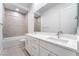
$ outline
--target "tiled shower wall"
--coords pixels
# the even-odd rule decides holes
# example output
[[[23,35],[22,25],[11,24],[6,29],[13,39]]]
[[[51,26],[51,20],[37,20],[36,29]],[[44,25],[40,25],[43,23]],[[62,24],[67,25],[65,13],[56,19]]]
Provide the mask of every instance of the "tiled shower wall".
[[[6,9],[5,12],[5,17],[3,31],[3,36],[6,37],[11,37],[25,35],[23,34],[27,33],[26,25],[25,21],[26,23],[25,16],[17,12],[16,12],[9,10]]]

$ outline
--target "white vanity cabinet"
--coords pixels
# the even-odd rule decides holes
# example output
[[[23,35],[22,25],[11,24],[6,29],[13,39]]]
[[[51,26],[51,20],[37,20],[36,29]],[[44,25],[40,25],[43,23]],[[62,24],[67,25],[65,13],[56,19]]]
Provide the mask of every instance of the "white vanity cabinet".
[[[34,56],[39,56],[39,46],[35,44],[36,45],[32,45],[32,51],[31,55]]]
[[[31,39],[32,43],[31,41],[32,47],[32,51],[31,55],[34,56],[39,56],[39,39],[38,39],[31,37]]]
[[[28,36],[26,37],[25,46],[26,50],[28,51],[30,55],[35,56],[76,56],[76,52],[73,50],[68,49],[59,45],[57,45],[52,42],[51,43],[46,41],[45,40],[34,37],[30,36]]]
[[[44,49],[46,48],[40,47],[40,54],[39,52],[40,56],[56,56],[56,55],[50,52],[49,51],[49,50]]]
[[[69,49],[67,49],[63,47],[56,45],[52,43],[41,40],[40,41],[40,46],[41,46],[50,51],[56,55],[59,56],[76,56],[76,52],[73,51]]]
[[[28,52],[28,53],[32,54],[31,53],[32,49],[31,51],[32,46],[31,41],[31,37],[28,37],[27,35],[25,42],[25,48]]]
[[[34,38],[30,36],[27,36],[26,39],[25,44],[25,48],[28,52],[30,55],[34,56],[38,56],[39,54],[39,40]]]

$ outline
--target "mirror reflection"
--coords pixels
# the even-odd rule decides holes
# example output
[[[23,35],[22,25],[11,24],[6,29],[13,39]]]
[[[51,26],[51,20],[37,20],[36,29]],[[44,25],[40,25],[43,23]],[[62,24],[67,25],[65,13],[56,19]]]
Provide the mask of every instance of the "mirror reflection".
[[[78,13],[77,8],[78,10],[78,4],[76,3],[49,3],[47,4],[35,12],[34,16],[35,15],[34,21],[35,19],[34,27],[34,31],[37,32],[45,32],[52,33],[56,33],[59,32],[57,33],[71,34],[75,34],[79,31],[77,31],[78,26],[77,25],[78,17]]]

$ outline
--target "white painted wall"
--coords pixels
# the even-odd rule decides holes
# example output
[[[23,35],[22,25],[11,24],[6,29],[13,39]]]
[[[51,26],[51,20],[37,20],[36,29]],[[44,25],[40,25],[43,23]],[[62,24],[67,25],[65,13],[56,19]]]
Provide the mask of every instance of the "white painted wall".
[[[64,33],[75,34],[76,34],[77,30],[77,19],[74,18],[77,16],[77,4],[71,4],[71,5],[64,7],[61,11],[61,29]]]
[[[42,26],[41,30],[45,32],[57,32],[59,28],[59,19],[60,15],[59,14],[59,10],[56,10],[59,8],[56,7],[54,7],[50,9],[45,12],[41,17],[41,28]]]
[[[32,6],[29,11],[27,17],[28,15],[28,32],[30,33],[34,32],[34,11],[33,6]]]
[[[2,29],[3,25],[1,24],[3,24],[4,12],[4,8],[2,3],[0,3],[0,51],[1,53],[2,46],[2,42],[3,36]]]
[[[3,17],[4,13],[4,8],[2,3],[0,3],[0,23],[3,23],[3,19],[4,15]]]
[[[69,3],[70,4],[67,3],[65,4],[60,4],[53,7],[46,11],[41,17],[41,22],[42,20],[41,25],[41,30],[44,32],[51,32],[55,33],[56,31],[56,33],[61,30],[65,33],[74,34],[76,31],[76,27],[77,23],[76,22],[78,21],[75,20],[75,16],[77,16],[77,7],[75,6],[77,6],[74,2],[73,4]]]
[[[34,12],[35,12],[48,3],[34,3],[33,7],[34,5]]]

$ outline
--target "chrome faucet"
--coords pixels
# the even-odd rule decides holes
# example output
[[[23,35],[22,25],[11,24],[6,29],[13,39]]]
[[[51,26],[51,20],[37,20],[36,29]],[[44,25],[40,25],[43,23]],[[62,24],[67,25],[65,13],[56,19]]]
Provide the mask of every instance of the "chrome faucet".
[[[60,35],[64,33],[62,31],[58,31],[57,35],[59,39],[60,37]]]

